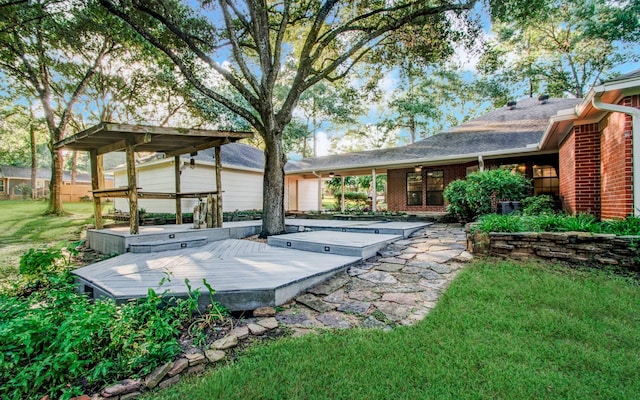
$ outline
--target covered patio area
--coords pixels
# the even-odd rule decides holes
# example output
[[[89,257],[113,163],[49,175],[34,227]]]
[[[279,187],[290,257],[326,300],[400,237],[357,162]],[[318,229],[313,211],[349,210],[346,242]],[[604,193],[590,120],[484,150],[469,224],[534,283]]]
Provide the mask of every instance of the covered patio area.
[[[242,132],[161,127],[110,123],[104,122],[54,144],[54,150],[89,151],[91,166],[91,177],[96,229],[103,229],[102,198],[124,197],[128,199],[129,207],[129,230],[131,235],[139,234],[138,198],[157,199],[176,199],[176,219],[178,224],[182,223],[181,198],[208,198],[206,227],[222,227],[222,188],[220,147],[225,144],[253,136],[252,132]],[[180,154],[196,155],[198,151],[214,147],[215,149],[216,177],[216,191],[186,193],[181,191],[179,161]],[[135,157],[135,152],[164,153],[165,157],[175,157],[175,192],[145,192],[137,180]],[[122,151],[126,152],[127,178],[128,184],[124,187],[105,188],[102,156],[107,153]]]

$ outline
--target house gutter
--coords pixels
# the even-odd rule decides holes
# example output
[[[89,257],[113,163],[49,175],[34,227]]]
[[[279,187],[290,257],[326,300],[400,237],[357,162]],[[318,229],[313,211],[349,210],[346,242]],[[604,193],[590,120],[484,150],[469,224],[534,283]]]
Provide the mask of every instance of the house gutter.
[[[632,147],[633,181],[633,204],[635,216],[640,216],[640,110],[633,107],[623,106],[617,104],[603,103],[600,98],[605,89],[603,85],[602,87],[595,88],[594,92],[597,93],[592,99],[592,104],[595,109],[604,111],[624,113],[631,116],[632,120]]]

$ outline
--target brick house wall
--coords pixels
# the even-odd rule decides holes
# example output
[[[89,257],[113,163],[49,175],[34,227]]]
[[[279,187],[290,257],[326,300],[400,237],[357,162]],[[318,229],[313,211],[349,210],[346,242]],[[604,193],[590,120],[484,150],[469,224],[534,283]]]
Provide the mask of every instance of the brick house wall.
[[[560,165],[560,196],[564,209],[570,213],[590,213],[599,218],[600,214],[600,126],[596,123],[575,126],[573,130],[561,144],[559,153]]]
[[[407,194],[406,179],[407,173],[411,173],[415,172],[413,168],[396,169],[387,171],[387,206],[389,211],[424,212],[442,212],[446,211],[446,205],[434,206],[430,206],[426,205],[426,174],[430,171],[443,171],[443,179],[445,187],[451,182],[459,179],[463,179],[466,175],[466,168],[469,166],[477,166],[477,162],[463,164],[451,165],[433,166],[423,167],[421,172],[422,174],[422,206],[407,206]]]
[[[633,212],[632,152],[631,120],[628,115],[620,113],[613,113],[609,117],[606,125],[602,131],[601,144],[601,219],[620,219],[624,218]]]
[[[590,213],[602,219],[619,219],[633,214],[632,122],[630,116],[622,113],[611,113],[600,122],[575,126],[572,131],[560,146],[560,192],[564,209],[570,213]],[[640,94],[624,98],[618,104],[640,108]]]

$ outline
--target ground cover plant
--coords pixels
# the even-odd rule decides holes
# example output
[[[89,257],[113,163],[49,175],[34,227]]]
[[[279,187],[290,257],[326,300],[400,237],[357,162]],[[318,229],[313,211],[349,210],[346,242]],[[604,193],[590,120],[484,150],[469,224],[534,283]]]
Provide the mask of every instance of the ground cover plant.
[[[66,398],[96,391],[106,384],[125,378],[143,376],[161,364],[173,359],[182,349],[177,339],[180,332],[185,331],[198,307],[199,290],[193,290],[187,299],[168,298],[165,293],[157,293],[150,289],[145,299],[120,305],[111,300],[92,300],[76,291],[70,269],[68,252],[54,248],[42,248],[25,253],[20,262],[20,278],[14,286],[0,293],[0,393],[0,399],[41,398],[47,394],[52,398]]]
[[[43,215],[47,207],[46,203],[38,201],[5,200],[1,202],[0,211],[0,281],[12,277],[16,276],[20,256],[29,249],[46,245],[52,246],[64,242],[75,242],[82,238],[83,228],[87,225],[93,223],[93,203],[65,203],[66,214],[62,216],[55,216]]]
[[[531,263],[526,264],[489,260],[477,262],[466,268],[443,295],[437,306],[423,321],[412,327],[401,327],[389,332],[373,330],[348,330],[286,339],[250,348],[232,365],[214,370],[202,377],[191,378],[163,392],[154,393],[147,398],[162,399],[204,398],[247,399],[257,398],[290,399],[405,399],[428,398],[474,399],[589,398],[635,398],[640,391],[640,383],[636,376],[640,366],[640,322],[635,311],[640,307],[640,291],[637,282],[594,270],[576,270]]]

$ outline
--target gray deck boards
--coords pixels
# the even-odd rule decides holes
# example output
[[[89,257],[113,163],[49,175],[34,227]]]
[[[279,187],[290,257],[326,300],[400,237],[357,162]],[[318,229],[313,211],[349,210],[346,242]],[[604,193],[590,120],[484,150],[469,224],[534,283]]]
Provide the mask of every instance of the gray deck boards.
[[[206,293],[202,280],[205,279],[216,291],[216,298],[223,303],[226,293],[270,291],[274,293],[269,298],[268,305],[277,305],[277,290],[289,285],[304,285],[303,281],[344,268],[359,261],[358,257],[311,253],[297,250],[275,248],[262,243],[245,240],[227,239],[196,248],[154,253],[127,253],[74,271],[80,283],[96,289],[100,293],[120,301],[146,296],[149,288],[161,293],[166,291],[177,296],[187,295],[187,287],[184,280],[188,278],[193,288],[200,288]],[[241,309],[242,305],[224,304],[231,309]],[[158,285],[164,280],[164,285]]]

